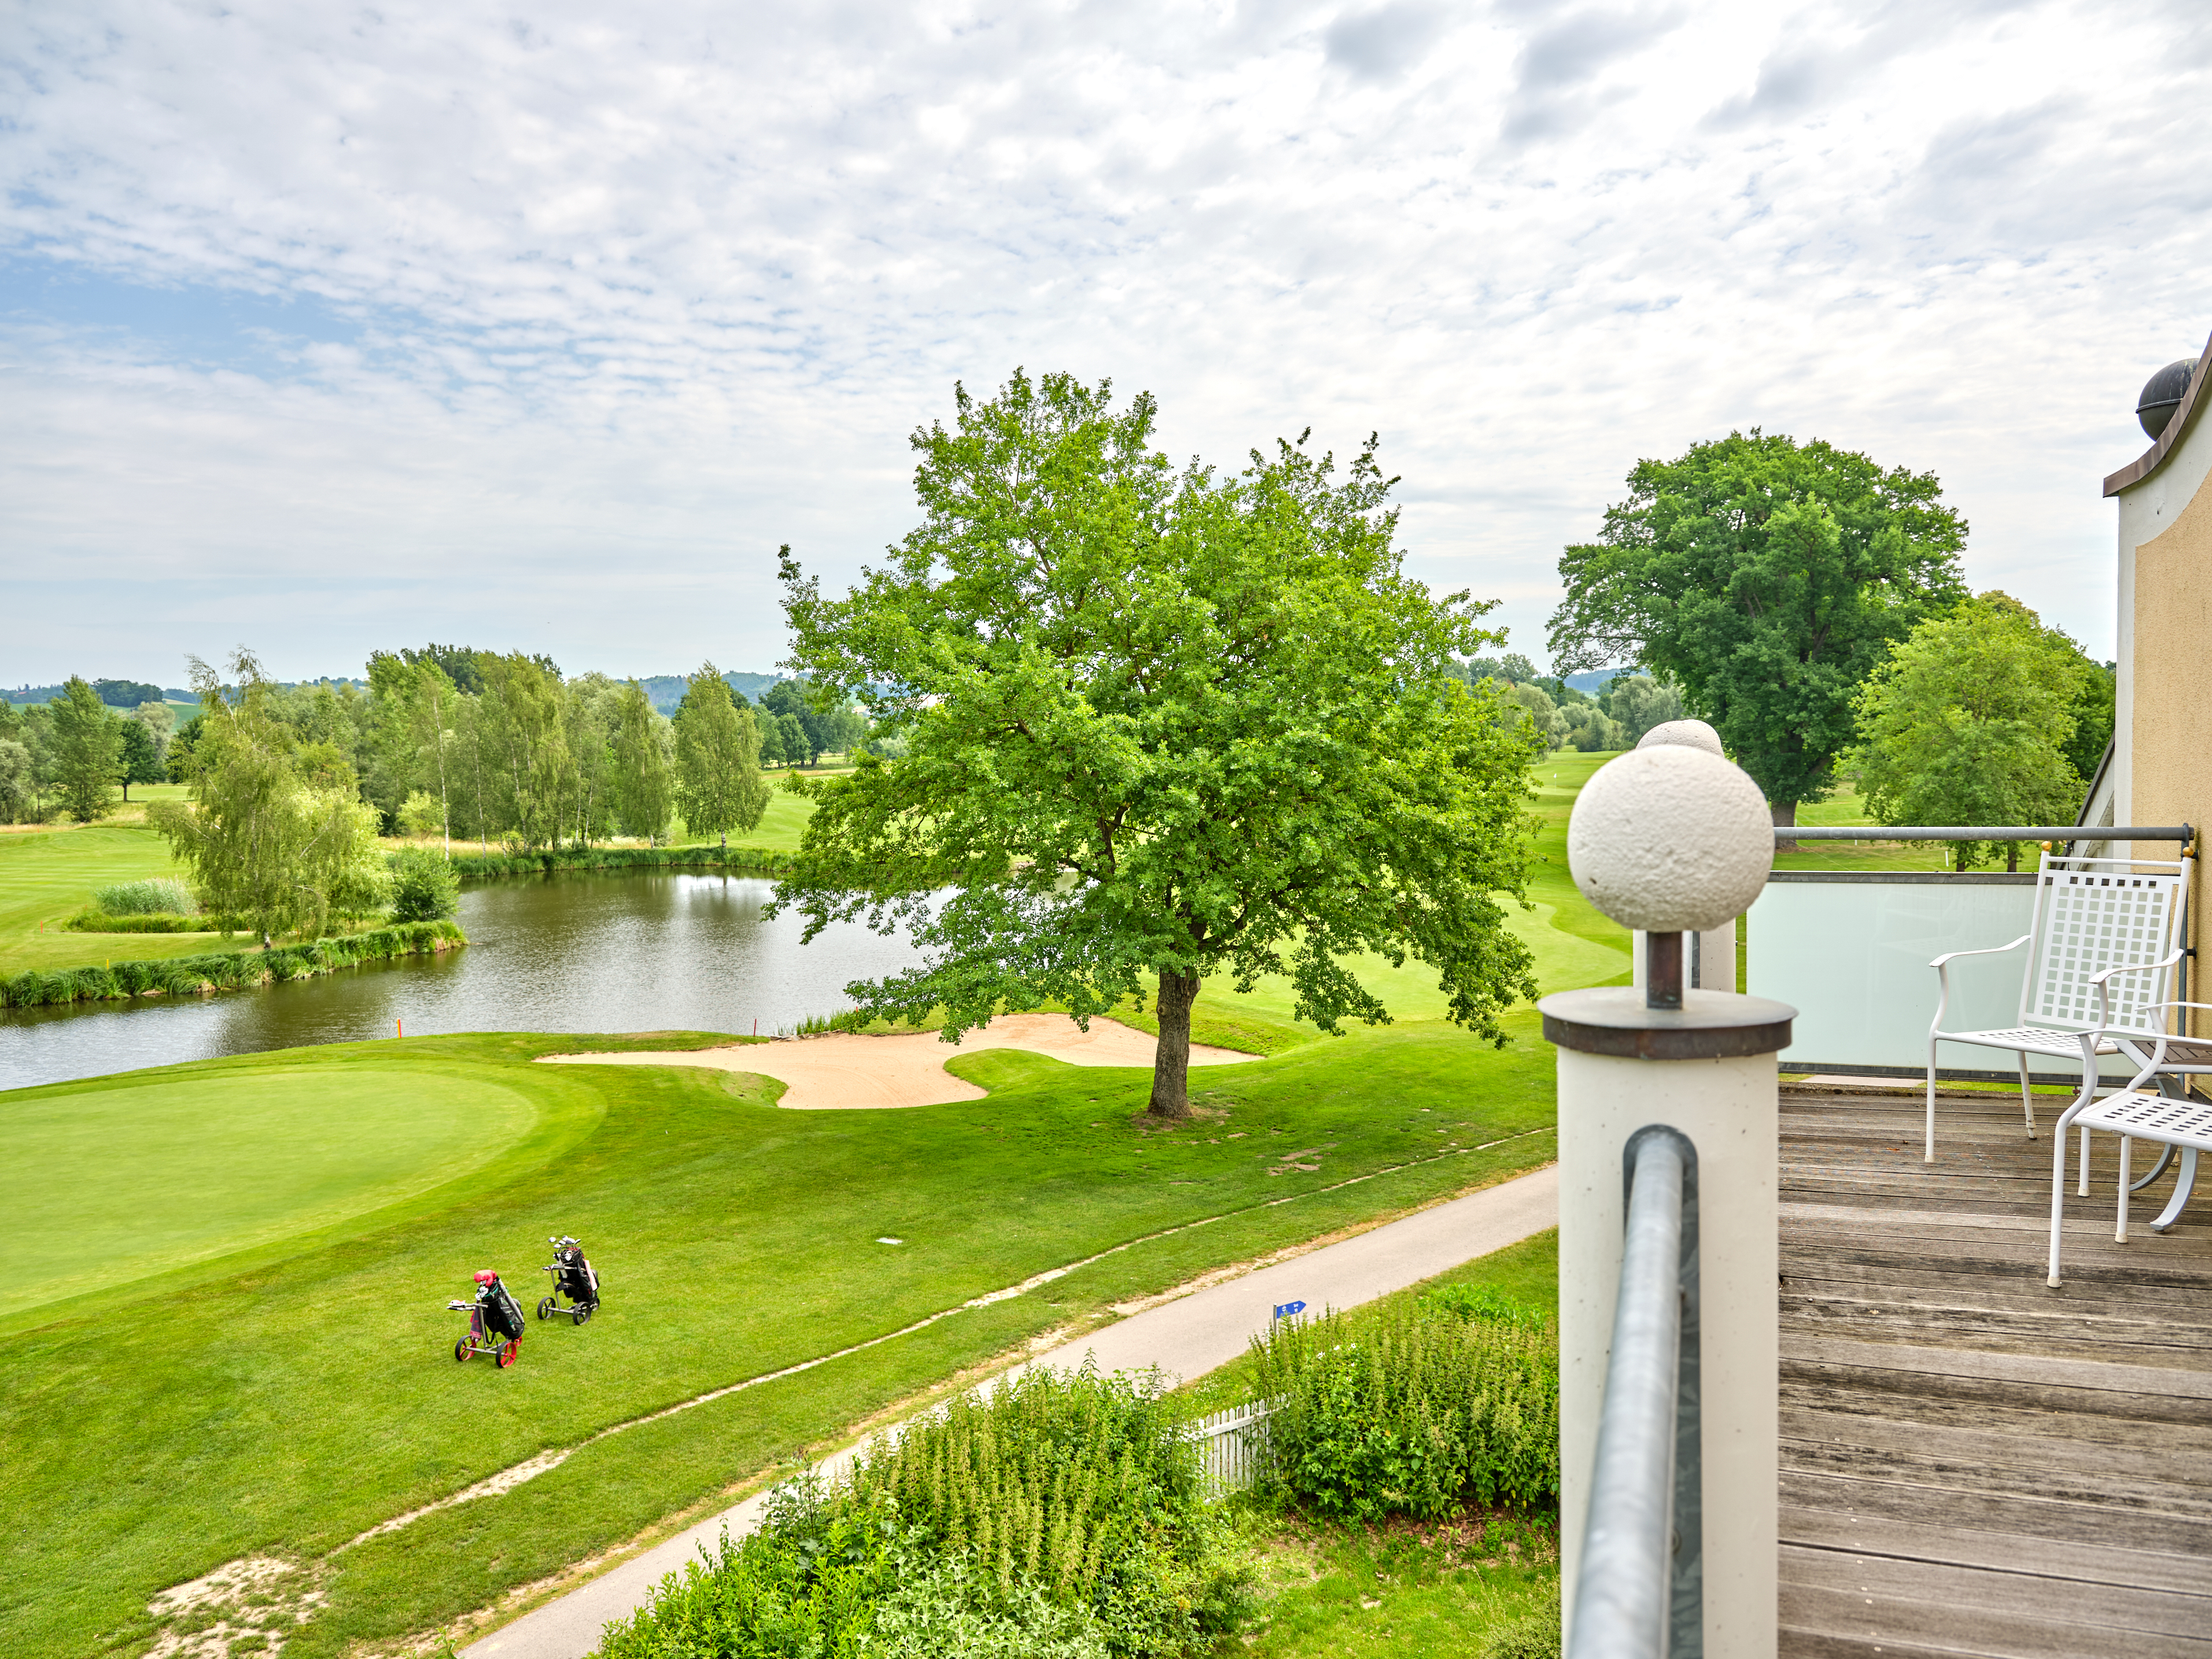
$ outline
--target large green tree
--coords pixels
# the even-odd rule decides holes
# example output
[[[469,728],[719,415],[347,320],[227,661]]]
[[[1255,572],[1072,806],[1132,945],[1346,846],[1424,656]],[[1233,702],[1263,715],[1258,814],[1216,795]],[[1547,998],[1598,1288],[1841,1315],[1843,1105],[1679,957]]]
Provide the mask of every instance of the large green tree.
[[[1206,977],[1288,975],[1298,1016],[1334,1031],[1345,1018],[1389,1018],[1353,965],[1364,952],[1433,966],[1455,1019],[1499,1041],[1498,1011],[1535,988],[1498,896],[1522,890],[1527,853],[1527,725],[1455,677],[1455,657],[1489,641],[1464,593],[1438,599],[1404,574],[1372,441],[1346,471],[1289,442],[1227,479],[1194,463],[1179,475],[1152,446],[1156,407],[1148,394],[1115,410],[1107,385],[1018,374],[990,402],[957,390],[956,420],[915,434],[922,522],[843,599],[825,599],[786,550],[781,568],[796,666],[829,692],[864,701],[897,758],[861,756],[853,774],[805,785],[819,805],[775,903],[800,909],[812,934],[836,918],[909,927],[926,961],[909,972],[847,988],[871,1013],[910,1016],[941,1006],[951,1036],[1012,1011],[1058,1003],[1085,1020],[1155,988],[1159,1033],[1151,1110],[1187,1116],[1191,1007]]]
[[[373,709],[374,775],[380,786],[371,794],[394,817],[404,801],[415,792],[434,795],[438,804],[439,826],[448,857],[451,852],[456,708],[460,695],[453,681],[436,660],[421,654],[376,653],[368,662]]]
[[[149,784],[167,781],[167,771],[149,727],[133,718],[117,721],[119,748],[118,775],[125,803],[129,800],[128,789],[132,783]]]
[[[1690,712],[1713,724],[1729,754],[1765,791],[1778,826],[1794,825],[1798,805],[1820,799],[1834,787],[1837,757],[1853,739],[1853,700],[1863,681],[1916,623],[1964,599],[1958,561],[1967,530],[1932,474],[1883,469],[1864,455],[1754,430],[1697,445],[1673,461],[1641,460],[1628,476],[1629,497],[1608,508],[1599,542],[1568,547],[1559,565],[1567,593],[1551,620],[1549,644],[1556,674],[1621,662],[1639,664],[1681,690]]]
[[[568,746],[565,688],[556,671],[544,659],[518,653],[478,659],[485,689],[475,701],[477,714],[477,737],[483,773],[491,781],[490,805],[495,824],[527,850],[557,846],[576,786],[574,759]]]
[[[726,835],[729,830],[748,830],[758,823],[766,808],[769,789],[760,770],[760,738],[752,709],[739,707],[720,672],[710,661],[693,675],[674,718],[677,800],[688,831],[694,836]]]
[[[2081,805],[2084,784],[2069,754],[2084,689],[2103,670],[2086,659],[2069,638],[2044,626],[2023,605],[1998,592],[1919,624],[1876,668],[1854,700],[1861,740],[1843,759],[1875,822],[1887,824],[2029,824],[2071,823]],[[1990,842],[1955,843],[1957,867],[1968,868],[1990,849]],[[2007,843],[2008,862],[2017,867],[2018,843]]]
[[[71,816],[87,823],[106,815],[110,806],[109,791],[122,780],[124,734],[121,723],[83,678],[73,676],[65,684],[63,694],[50,703],[52,765],[55,792]]]
[[[227,917],[245,916],[264,941],[282,932],[319,933],[333,915],[361,914],[375,905],[384,883],[375,839],[378,814],[348,788],[319,788],[304,781],[295,768],[295,736],[278,714],[279,694],[252,653],[240,648],[229,661],[235,682],[226,684],[208,664],[191,657],[191,684],[201,702],[201,732],[190,753],[190,802],[155,802],[148,808],[149,821],[169,841],[173,854],[191,870],[202,908]]]
[[[667,720],[656,711],[641,684],[635,678],[623,686],[617,696],[611,765],[611,786],[617,817],[624,830],[658,844],[667,833],[674,802],[673,738]]]

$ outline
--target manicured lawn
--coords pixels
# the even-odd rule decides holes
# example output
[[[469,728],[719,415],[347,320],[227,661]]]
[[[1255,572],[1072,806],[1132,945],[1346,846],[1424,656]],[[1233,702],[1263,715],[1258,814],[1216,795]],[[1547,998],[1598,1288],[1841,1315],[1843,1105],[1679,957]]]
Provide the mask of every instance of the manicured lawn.
[[[401,1088],[387,1073],[307,1066],[257,1069],[248,1086],[240,1078],[156,1072],[123,1087],[106,1081],[47,1091],[15,1103],[3,1135],[9,1156],[0,1166],[0,1212],[8,1215],[7,1273],[0,1280],[0,1322],[64,1299],[295,1235],[392,1204],[490,1161],[537,1124],[535,1103],[514,1090],[436,1075],[410,1076]]]
[[[228,948],[246,949],[252,943],[242,935],[226,942],[216,934],[85,934],[66,932],[60,927],[69,917],[91,906],[95,890],[113,884],[178,875],[163,839],[143,827],[106,823],[0,834],[0,975],[121,960],[162,959]]]
[[[228,1144],[248,1164],[233,1176],[213,1152],[173,1198],[158,1152],[123,1153],[97,1175],[114,1194],[40,1200],[92,1213],[115,1261],[104,1275],[89,1252],[22,1255],[23,1228],[0,1232],[0,1279],[78,1292],[0,1322],[0,1509],[9,1516],[0,1642],[11,1655],[143,1650],[151,1595],[250,1552],[298,1562],[331,1604],[287,1649],[303,1656],[428,1628],[661,1522],[896,1400],[1037,1334],[1206,1270],[1545,1162],[1552,1154],[1550,1057],[1526,1013],[1503,1053],[1434,1023],[1408,1024],[1206,1074],[1201,1105],[1227,1115],[1166,1130],[1140,1121],[1148,1073],[1079,1068],[1005,1051],[954,1062],[994,1092],[983,1103],[897,1112],[784,1113],[761,1080],[679,1068],[531,1066],[532,1054],[581,1047],[580,1039],[494,1035],[349,1045],[227,1060],[0,1096],[0,1162],[28,1192],[72,1183],[143,1123],[151,1142],[244,1111],[276,1137],[323,1117],[310,1145],[260,1153],[249,1130]],[[453,1364],[447,1300],[489,1265],[534,1302],[549,1233],[582,1236],[607,1279],[605,1310],[589,1327],[534,1326],[515,1370]],[[869,1340],[1166,1227],[1224,1218],[1108,1255],[1029,1293],[954,1313],[916,1332],[586,1445],[612,1425]],[[440,1511],[331,1557],[360,1532],[544,1451],[583,1448],[512,1492]],[[453,1133],[457,1101],[477,1170],[423,1189]],[[1267,1176],[1282,1145],[1322,1146],[1319,1174]],[[360,1152],[381,1141],[391,1156],[380,1171]],[[681,1043],[665,1033],[595,1046]],[[1486,1152],[1440,1153],[1521,1134]],[[287,1223],[318,1231],[270,1240]]]

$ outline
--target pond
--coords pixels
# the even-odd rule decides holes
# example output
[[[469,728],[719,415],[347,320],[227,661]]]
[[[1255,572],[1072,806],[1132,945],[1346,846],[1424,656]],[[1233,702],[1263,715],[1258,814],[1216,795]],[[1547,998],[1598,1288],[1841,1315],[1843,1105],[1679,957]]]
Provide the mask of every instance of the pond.
[[[849,1006],[845,984],[897,971],[918,960],[902,936],[884,939],[857,925],[836,925],[805,946],[801,917],[762,918],[772,881],[712,874],[563,874],[489,882],[464,891],[459,919],[471,943],[441,956],[407,958],[254,990],[0,1012],[0,1090],[238,1053],[390,1036],[402,1023],[409,1036],[487,1030],[575,1032],[691,1030],[766,1033]]]

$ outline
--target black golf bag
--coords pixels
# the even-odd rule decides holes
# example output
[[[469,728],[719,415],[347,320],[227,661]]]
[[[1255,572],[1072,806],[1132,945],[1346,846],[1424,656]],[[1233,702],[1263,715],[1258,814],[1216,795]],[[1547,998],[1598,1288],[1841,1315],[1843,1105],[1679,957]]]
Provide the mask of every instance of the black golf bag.
[[[598,1277],[576,1239],[564,1236],[548,1240],[555,1248],[555,1260],[543,1270],[552,1275],[552,1295],[542,1299],[538,1307],[538,1317],[542,1320],[557,1315],[568,1316],[574,1325],[585,1322],[599,1306],[600,1291]],[[569,1305],[562,1304],[564,1297]]]
[[[518,1340],[526,1330],[525,1316],[522,1310],[501,1282],[495,1279],[491,1284],[480,1287],[477,1300],[482,1310],[486,1328],[502,1340]]]

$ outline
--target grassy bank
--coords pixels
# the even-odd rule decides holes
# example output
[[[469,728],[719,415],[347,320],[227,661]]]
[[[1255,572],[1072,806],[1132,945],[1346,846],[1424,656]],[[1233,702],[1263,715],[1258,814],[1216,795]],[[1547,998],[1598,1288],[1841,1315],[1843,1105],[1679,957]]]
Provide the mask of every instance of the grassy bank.
[[[0,1603],[0,1640],[20,1655],[140,1650],[155,1632],[145,1606],[157,1592],[251,1552],[291,1562],[330,1603],[287,1647],[302,1657],[430,1627],[641,1532],[963,1366],[1194,1274],[1542,1163],[1552,1148],[1550,1064],[1529,1016],[1514,1016],[1516,1042],[1500,1053],[1432,1024],[1362,1034],[1206,1076],[1197,1121],[1162,1129],[1141,1116],[1150,1077],[994,1050],[951,1062],[994,1092],[986,1102],[897,1112],[784,1113],[770,1104],[780,1085],[704,1069],[533,1066],[536,1054],[727,1039],[479,1036],[343,1045],[215,1061],[0,1096],[0,1164],[9,1214],[37,1216],[0,1240],[15,1308],[0,1318],[2,1504],[15,1522],[0,1553],[21,1593]],[[444,1300],[489,1264],[528,1294],[549,1232],[583,1236],[607,1279],[606,1306],[586,1328],[534,1327],[514,1370],[454,1365]],[[542,1452],[576,1449],[538,1478],[331,1554],[361,1532]],[[886,1336],[878,1345],[594,1443],[603,1430],[715,1389]],[[1104,1252],[1046,1286],[975,1308],[962,1304]],[[1318,1172],[1270,1176],[1283,1146],[1320,1147]],[[164,1156],[200,1135],[204,1152]]]
[[[467,942],[460,928],[450,921],[396,924],[349,935],[275,947],[268,951],[238,949],[153,961],[142,960],[23,971],[0,980],[0,1007],[27,1008],[166,994],[185,994],[241,988],[316,976],[368,962],[438,952]]]

